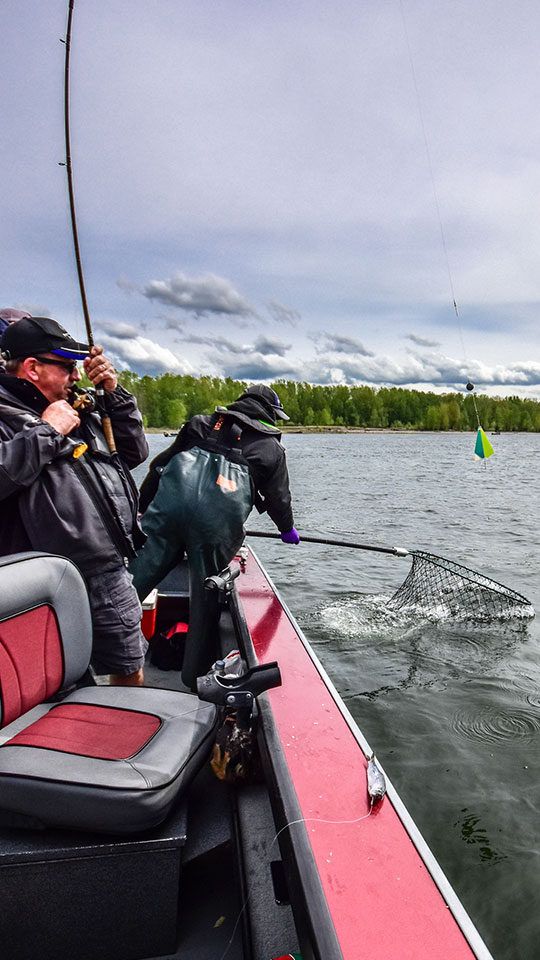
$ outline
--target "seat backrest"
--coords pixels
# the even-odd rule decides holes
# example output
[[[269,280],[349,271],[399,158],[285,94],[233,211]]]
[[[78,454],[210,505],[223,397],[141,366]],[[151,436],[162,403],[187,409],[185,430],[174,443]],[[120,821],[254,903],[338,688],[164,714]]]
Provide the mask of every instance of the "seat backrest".
[[[90,660],[92,640],[92,628],[87,592],[82,576],[75,565],[66,558],[47,554],[30,552],[0,558],[0,728],[64,688],[73,685],[84,673]]]

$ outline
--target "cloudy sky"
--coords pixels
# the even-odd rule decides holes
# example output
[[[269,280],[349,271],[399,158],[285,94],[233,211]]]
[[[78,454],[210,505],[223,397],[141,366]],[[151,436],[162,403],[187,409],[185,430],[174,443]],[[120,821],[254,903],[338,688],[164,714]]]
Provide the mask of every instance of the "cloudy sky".
[[[463,389],[468,378],[489,394],[540,396],[540,8],[536,0],[273,0],[261,4],[239,0],[75,0],[71,71],[72,152],[80,238],[89,305],[95,333],[119,367],[154,374],[166,371],[213,374],[249,380],[304,379],[312,382],[410,386],[421,389]],[[16,306],[57,318],[82,339],[84,334],[72,248],[64,166],[63,85],[67,0],[2,0],[0,15],[3,43],[1,306]]]

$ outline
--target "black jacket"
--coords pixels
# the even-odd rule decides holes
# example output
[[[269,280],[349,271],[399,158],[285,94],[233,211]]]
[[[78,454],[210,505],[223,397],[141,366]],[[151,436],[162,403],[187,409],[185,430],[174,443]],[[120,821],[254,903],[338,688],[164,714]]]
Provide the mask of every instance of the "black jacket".
[[[228,450],[227,456],[238,462],[247,464],[251,479],[255,505],[260,512],[267,512],[280,531],[289,531],[294,524],[285,451],[280,442],[281,432],[269,421],[269,411],[252,397],[232,404],[226,408],[218,407],[213,415],[197,415],[185,424],[172,445],[153,460],[140,492],[140,508],[144,512],[156,493],[162,468],[178,453],[196,446],[209,450]]]
[[[112,569],[134,554],[142,536],[137,524],[137,490],[129,470],[146,460],[148,449],[141,418],[134,398],[120,386],[106,396],[118,453],[111,456],[105,441],[99,416],[93,412],[82,414],[80,427],[65,437],[39,416],[49,403],[32,383],[0,372],[0,555],[32,549],[56,553],[70,558],[85,574]],[[76,459],[73,454],[82,441],[88,445],[88,451]]]

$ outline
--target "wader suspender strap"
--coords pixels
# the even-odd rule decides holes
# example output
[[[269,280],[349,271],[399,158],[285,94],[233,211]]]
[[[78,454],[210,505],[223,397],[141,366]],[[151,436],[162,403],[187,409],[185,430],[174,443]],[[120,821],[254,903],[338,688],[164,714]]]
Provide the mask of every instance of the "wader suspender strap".
[[[214,443],[214,450],[221,452],[234,462],[247,465],[249,470],[249,465],[239,446],[231,446],[234,439],[237,444],[240,442],[243,430],[239,423],[233,419],[227,426],[226,431],[222,434],[220,429],[217,440]],[[253,504],[259,513],[266,513],[266,507],[264,499],[260,494],[256,488],[250,472],[250,481],[253,499]],[[235,430],[235,437],[231,436]]]
[[[218,434],[218,439],[210,438],[208,449],[222,453],[226,456],[233,462],[250,466],[244,456],[240,447],[231,445],[234,439],[239,444],[242,435],[243,429],[237,421],[232,419],[226,425],[226,430],[222,433],[220,428],[217,432]],[[266,512],[265,500],[258,491],[250,472],[250,480],[253,500],[253,504],[260,514]],[[214,426],[212,433],[217,429]],[[236,435],[232,436],[234,430]],[[221,420],[225,419],[222,415]],[[219,420],[215,424],[219,424]]]
[[[221,414],[216,421],[216,422],[203,441],[197,442],[195,445],[212,452],[220,453],[235,463],[247,465],[247,461],[243,455],[240,445],[242,433],[242,427],[233,419],[229,416],[225,417]]]

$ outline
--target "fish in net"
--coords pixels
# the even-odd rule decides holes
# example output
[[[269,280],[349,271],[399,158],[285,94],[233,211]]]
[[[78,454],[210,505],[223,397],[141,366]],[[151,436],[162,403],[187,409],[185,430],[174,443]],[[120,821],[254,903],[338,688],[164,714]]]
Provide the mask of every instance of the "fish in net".
[[[413,559],[411,568],[405,580],[388,602],[388,608],[399,611],[409,610],[438,618],[451,617],[460,619],[489,621],[516,618],[526,619],[534,617],[534,610],[531,603],[525,597],[511,589],[485,576],[447,559],[420,550],[410,551]]]

